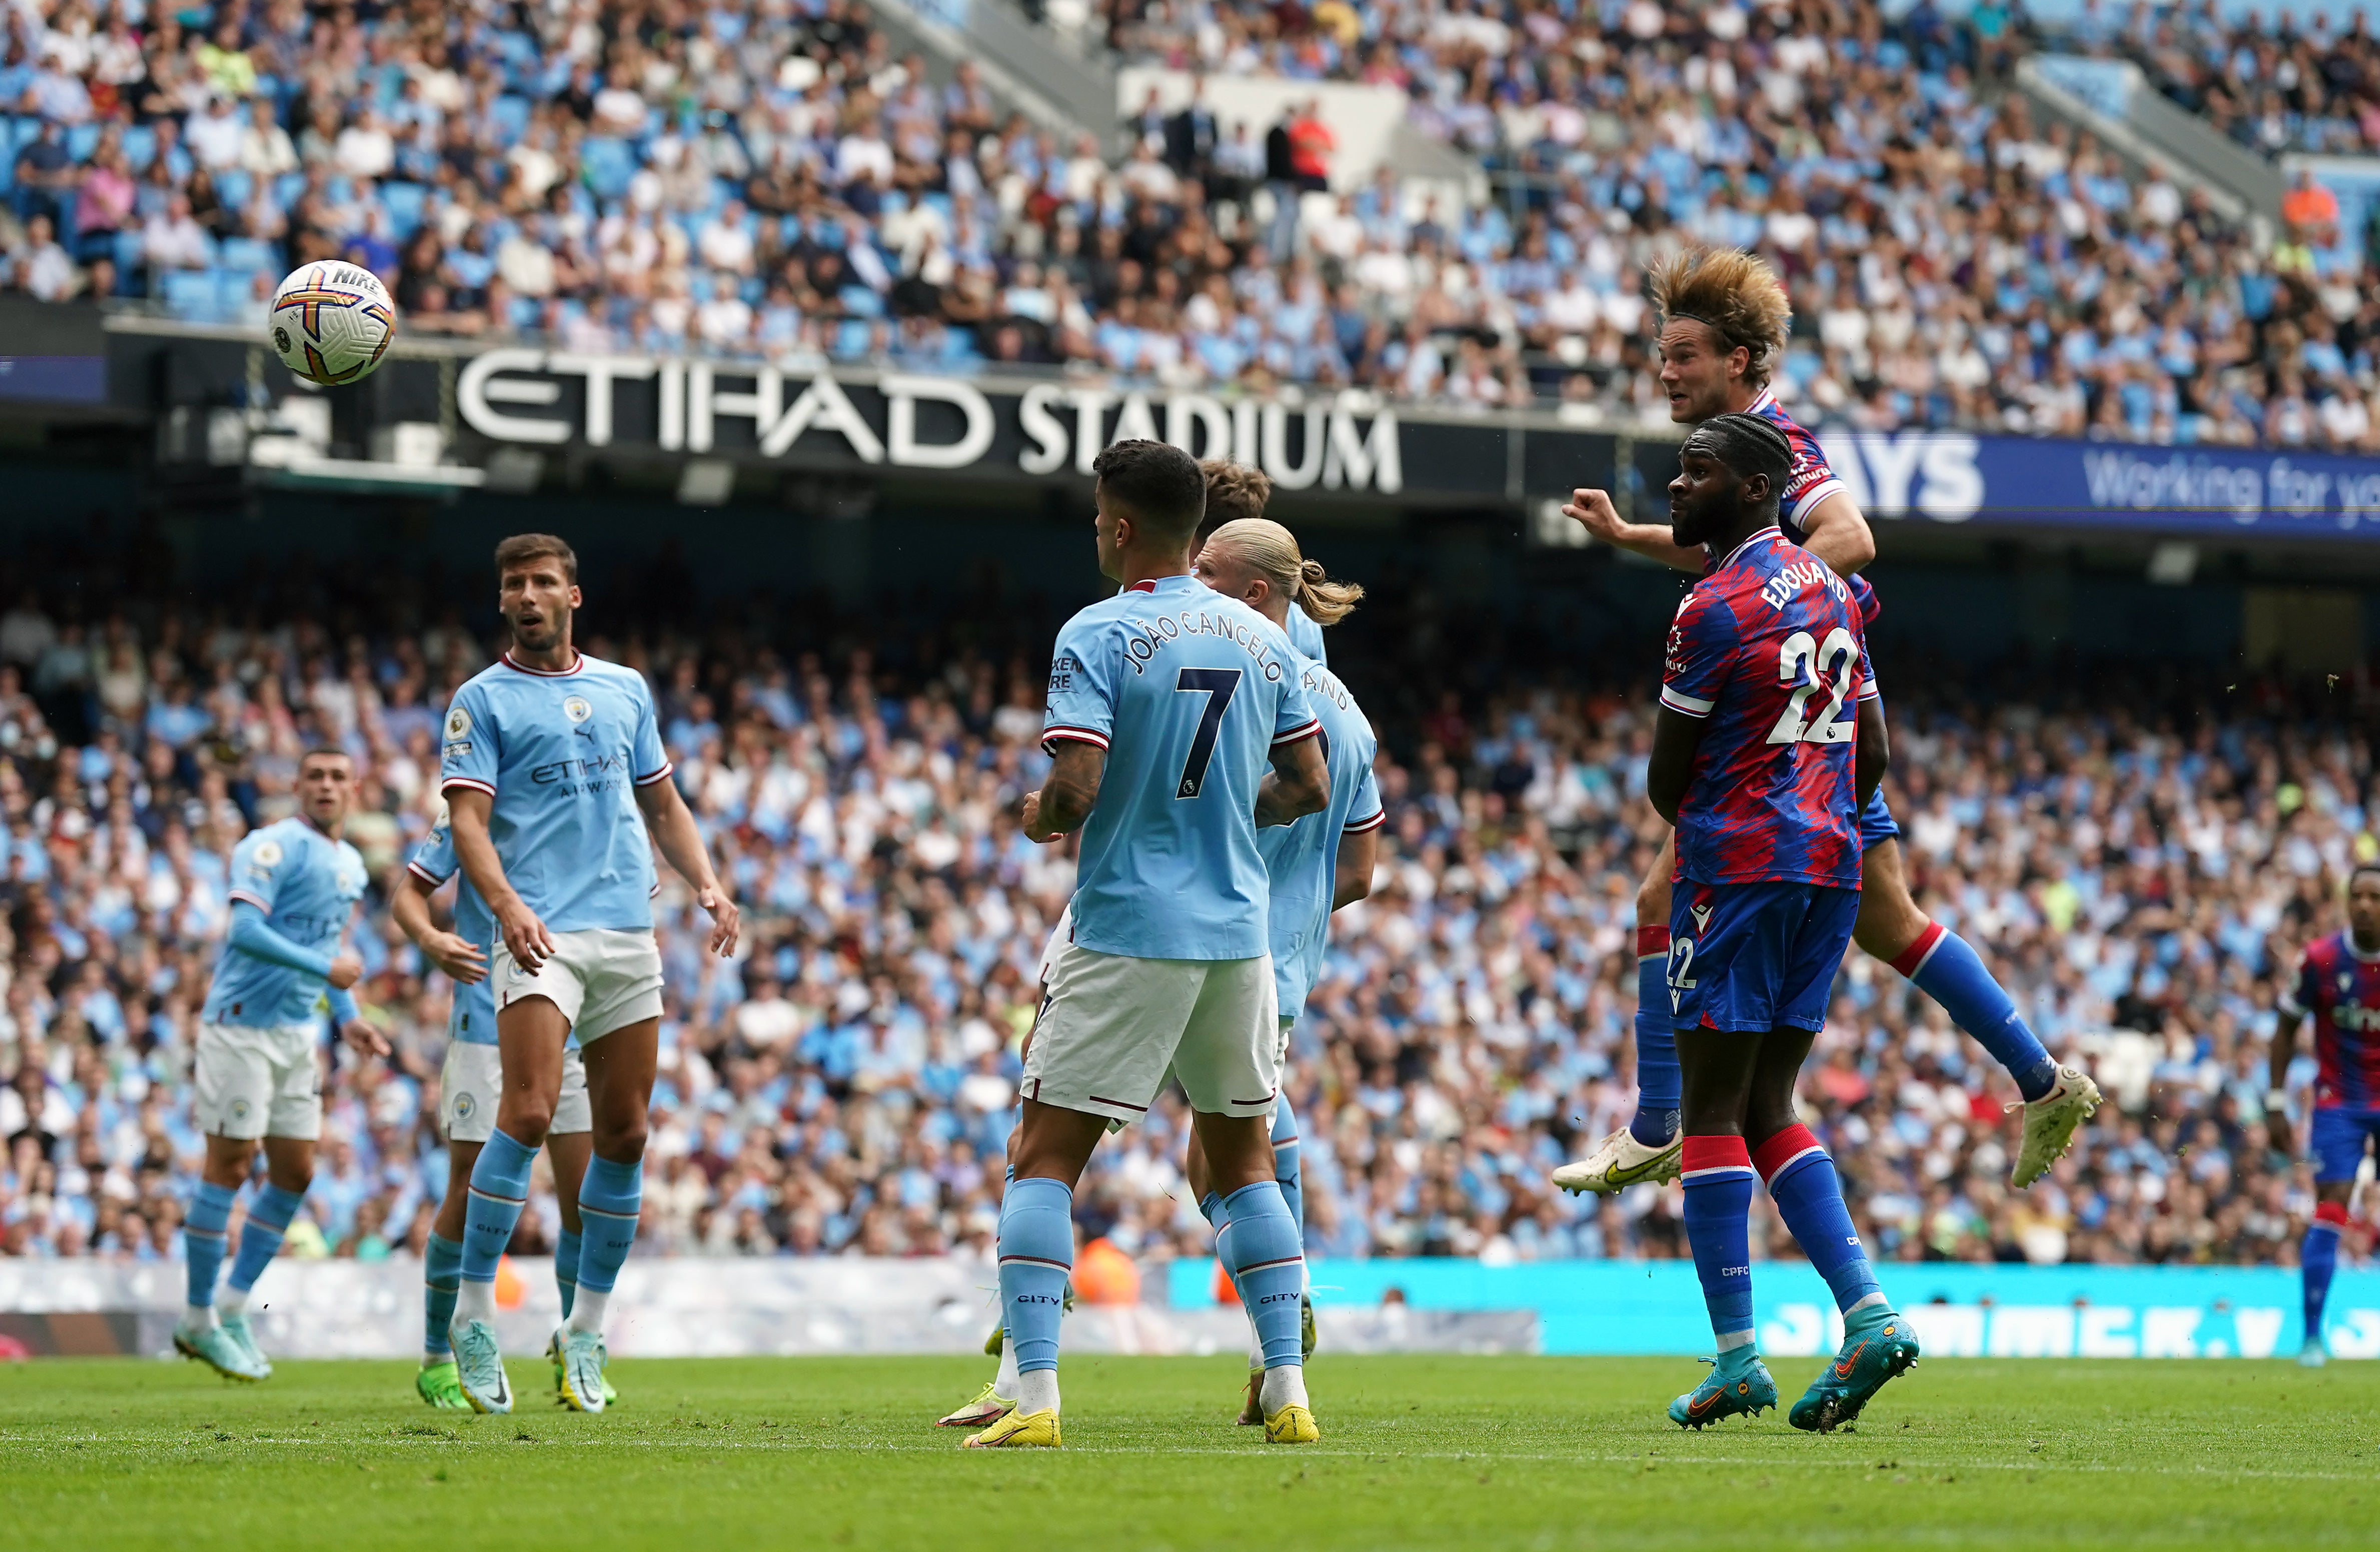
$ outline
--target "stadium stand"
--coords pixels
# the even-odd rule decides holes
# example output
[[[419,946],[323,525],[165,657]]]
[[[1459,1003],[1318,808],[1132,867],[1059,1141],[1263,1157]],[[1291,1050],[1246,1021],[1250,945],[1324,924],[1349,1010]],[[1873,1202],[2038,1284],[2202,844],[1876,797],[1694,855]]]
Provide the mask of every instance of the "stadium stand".
[[[1955,22],[1925,3],[1888,21],[1875,6],[1513,3],[1119,6],[1107,26],[1124,59],[1401,89],[1416,126],[1477,158],[1481,198],[1384,178],[1326,189],[1330,153],[1297,114],[1209,139],[1141,122],[1121,153],[1003,109],[968,63],[940,83],[921,55],[898,57],[859,0],[733,0],[705,8],[492,4],[313,13],[293,0],[188,10],[138,1],[41,0],[11,10],[0,79],[6,284],[41,298],[131,298],[194,322],[258,319],[275,274],[303,259],[345,253],[388,278],[414,333],[550,339],[570,347],[876,362],[952,371],[1063,369],[1178,385],[1352,385],[1483,409],[1559,406],[1585,420],[1654,416],[1644,267],[1686,239],[1759,246],[1790,275],[1799,320],[1779,393],[1804,418],[1861,426],[2012,429],[2140,441],[2367,449],[2380,445],[2372,345],[2380,302],[2361,259],[2289,234],[2270,250],[2204,197],[2032,113],[2006,75],[2023,37],[2008,9],[1985,3]],[[2220,78],[2291,79],[2302,125],[2338,123],[2365,43],[2352,34],[2231,38]],[[2274,89],[2226,95],[2262,124]]]
[[[2275,990],[2312,935],[2335,928],[2344,870],[2376,854],[2371,678],[2198,678],[2173,663],[1971,666],[1894,655],[1895,797],[1919,898],[1989,953],[2053,1049],[2087,1052],[2114,1102],[2050,1179],[2022,1195],[2007,1191],[2008,1082],[1887,967],[1851,957],[1804,1098],[1850,1179],[1864,1231],[1884,1257],[2138,1263],[2289,1262],[2313,1202],[2304,1167],[2267,1155],[2261,1122]],[[1042,940],[1071,884],[1065,855],[1021,840],[1009,804],[1036,780],[1050,606],[988,588],[915,631],[897,609],[804,605],[771,628],[732,604],[699,605],[692,576],[666,554],[610,592],[593,649],[651,676],[679,779],[747,903],[749,951],[733,967],[706,963],[683,895],[661,901],[670,985],[643,1242],[677,1254],[914,1253],[987,1247]],[[431,579],[291,566],[193,594],[155,535],[30,548],[18,575],[50,579],[0,612],[0,821],[6,824],[0,1046],[0,1253],[167,1257],[200,1151],[188,1106],[193,1021],[224,927],[225,859],[246,829],[286,812],[298,752],[319,739],[354,750],[366,771],[353,838],[374,869],[360,997],[398,1049],[385,1064],[338,1055],[323,1156],[296,1253],[375,1258],[419,1248],[444,1179],[432,1108],[448,991],[386,923],[382,891],[433,813],[434,729],[447,696],[491,652]],[[1460,609],[1409,577],[1380,576],[1332,655],[1383,731],[1380,785],[1390,815],[1374,898],[1347,911],[1293,1055],[1313,1246],[1322,1254],[1679,1255],[1683,1250],[1676,1188],[1574,1200],[1549,1191],[1547,1170],[1630,1112],[1634,887],[1658,832],[1639,792],[1649,726],[1646,683],[1598,656],[1554,651],[1532,613]],[[1091,1225],[1142,1259],[1206,1254],[1209,1238],[1178,1177],[1185,1116],[1172,1100],[1103,1157],[1080,1203]],[[546,1243],[554,1212],[542,1182],[518,1246]]]

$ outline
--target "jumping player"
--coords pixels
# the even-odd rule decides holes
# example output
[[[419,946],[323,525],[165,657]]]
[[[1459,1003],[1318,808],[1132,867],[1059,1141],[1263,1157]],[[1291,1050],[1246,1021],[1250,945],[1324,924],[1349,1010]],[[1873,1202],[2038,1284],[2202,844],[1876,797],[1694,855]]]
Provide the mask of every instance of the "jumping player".
[[[1815,438],[1786,415],[1768,386],[1786,341],[1791,303],[1767,263],[1736,250],[1699,250],[1679,254],[1652,275],[1663,363],[1659,373],[1674,422],[1695,425],[1721,413],[1747,413],[1768,421],[1788,439],[1792,465],[1778,495],[1779,531],[1844,578],[1863,569],[1876,555],[1873,536],[1857,503],[1831,469]],[[2100,1101],[2097,1086],[2080,1069],[2054,1062],[1970,944],[1925,914],[1909,891],[1895,822],[1880,791],[1866,802],[1859,817],[1864,878],[1853,940],[1933,996],[2012,1076],[2023,1099],[2023,1129],[2010,1179],[2022,1189],[2046,1174]],[[1676,1179],[1680,1168],[1678,1068],[1660,982],[1668,952],[1674,842],[1665,844],[1640,886],[1637,907],[1640,998],[1635,1024],[1640,1099],[1633,1119],[1599,1141],[1585,1159],[1562,1166],[1552,1178],[1563,1190],[1613,1191],[1640,1181]],[[1606,492],[1580,489],[1564,511],[1600,539],[1681,569],[1702,573],[1711,560],[1666,525],[1623,522]]]
[[[247,1319],[247,1296],[275,1253],[309,1187],[322,1121],[319,1029],[325,1009],[350,1047],[369,1055],[387,1055],[389,1045],[362,1020],[349,990],[361,975],[361,960],[342,947],[342,937],[368,878],[361,856],[341,837],[355,788],[352,761],[339,750],[316,749],[302,756],[298,781],[298,814],[251,832],[235,847],[230,870],[231,926],[203,1006],[195,1053],[195,1118],[205,1135],[205,1160],[185,1225],[187,1304],[172,1336],[176,1350],[229,1378],[257,1382],[272,1374]],[[225,1294],[215,1296],[234,1201],[262,1139],[267,1181],[250,1204]]]
[[[1304,1387],[1298,1330],[1303,1259],[1297,1228],[1276,1181],[1269,1131],[1278,1095],[1278,1026],[1268,945],[1268,887],[1256,830],[1324,809],[1329,776],[1285,637],[1261,616],[1190,577],[1190,549],[1205,506],[1205,480],[1186,454],[1160,443],[1127,440],[1106,448],[1095,462],[1099,567],[1123,591],[1079,612],[1060,633],[1053,654],[1044,739],[1053,765],[1021,811],[1023,832],[1037,843],[1083,830],[1070,942],[1058,953],[1026,1063],[1022,1116],[999,1231],[1001,1302],[1018,1363],[1016,1408],[966,1441],[970,1448],[1056,1448],[1061,1442],[1057,1363],[1060,1312],[1073,1257],[1072,1190],[1104,1131],[1145,1115],[1170,1065],[1185,1092],[1231,1226],[1222,1252],[1257,1314],[1268,1365],[1261,1390],[1268,1441],[1292,1443],[1319,1438]]]
[[[416,1378],[418,1395],[435,1410],[470,1410],[457,1379],[448,1330],[458,1293],[469,1177],[494,1124],[502,1088],[494,1003],[487,979],[487,951],[494,937],[492,918],[467,879],[457,885],[451,932],[437,928],[429,910],[432,895],[457,873],[448,816],[443,813],[412,858],[391,903],[395,923],[449,979],[454,990],[440,1089],[440,1119],[448,1140],[449,1179],[426,1246],[424,1356]],[[583,1063],[575,1042],[565,1048],[565,1067],[553,1118],[545,1140],[562,1220],[553,1275],[565,1321],[574,1304],[581,1244],[577,1198],[589,1156],[591,1123]],[[548,1348],[561,1400],[563,1327],[558,1327]],[[618,1399],[605,1376],[605,1406]]]
[[[494,1327],[493,1277],[526,1201],[531,1164],[557,1113],[568,1040],[576,1033],[586,1063],[593,1154],[577,1196],[584,1229],[576,1292],[563,1347],[563,1400],[574,1410],[599,1413],[604,1406],[602,1317],[637,1230],[648,1109],[656,1067],[662,977],[650,906],[656,847],[712,919],[708,948],[723,958],[735,951],[739,913],[715,874],[701,835],[670,777],[649,686],[636,670],[584,656],[572,645],[572,617],[582,603],[574,552],[559,538],[533,533],[505,539],[495,551],[500,608],[511,633],[510,650],[458,690],[445,722],[441,779],[457,862],[494,919],[492,969],[503,1087],[494,1126],[471,1171],[456,1311],[449,1329],[462,1391],[476,1411],[508,1412],[514,1404]]]
[[[2380,865],[2366,863],[2356,868],[2348,878],[2348,927],[2309,946],[2291,987],[2282,996],[2271,1046],[2267,1122],[2272,1147],[2285,1154],[2294,1151],[2286,1085],[2301,1021],[2311,1016],[2318,1070],[2313,1090],[2308,1143],[2315,1167],[2317,1206],[2301,1245],[2303,1334],[2300,1363],[2312,1368],[2325,1363],[2324,1313],[2356,1178],[2370,1139],[2380,1134]]]
[[[1670,493],[1673,530],[1682,543],[1709,544],[1715,564],[1681,605],[1671,629],[1646,780],[1648,800],[1676,827],[1671,943],[1662,992],[1673,1016],[1682,1072],[1684,1222],[1718,1343],[1713,1373],[1668,1409],[1672,1421],[1690,1428],[1774,1406],[1777,1388],[1754,1348],[1747,1213],[1756,1174],[1767,1181],[1784,1222],[1835,1294],[1846,1325],[1843,1349],[1789,1413],[1794,1427],[1825,1432],[1853,1418],[1879,1387],[1917,1360],[1917,1343],[1883,1295],[1854,1233],[1831,1160],[1793,1114],[1793,1092],[1858,914],[1861,862],[1857,815],[1882,776],[1887,752],[1857,608],[1848,586],[1777,527],[1778,495],[1790,476],[1791,444],[1765,418],[1729,412],[1704,422],[1686,440]]]

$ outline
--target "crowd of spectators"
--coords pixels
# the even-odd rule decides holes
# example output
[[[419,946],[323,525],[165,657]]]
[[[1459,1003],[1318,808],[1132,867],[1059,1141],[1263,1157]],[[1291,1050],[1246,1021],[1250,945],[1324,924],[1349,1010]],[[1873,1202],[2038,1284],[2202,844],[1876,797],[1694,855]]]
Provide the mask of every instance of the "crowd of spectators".
[[[2152,168],[2135,176],[2068,125],[2039,122],[2000,87],[2019,33],[1998,0],[1951,21],[1929,3],[1888,21],[1875,6],[1637,0],[1326,0],[1309,8],[1231,0],[1158,0],[1116,10],[1110,31],[1132,55],[1212,72],[1367,81],[1405,92],[1415,119],[1495,175],[1477,203],[1343,169],[1312,114],[1178,138],[1152,113],[1120,152],[1006,114],[969,63],[947,79],[892,49],[860,0],[504,0],[311,9],[300,0],[23,0],[0,21],[0,104],[11,109],[0,240],[6,285],[43,299],[137,295],[183,317],[259,319],[275,277],[302,259],[345,254],[386,277],[413,332],[546,337],[565,345],[945,369],[1057,369],[1215,389],[1350,385],[1462,409],[1557,406],[1585,420],[1658,416],[1645,269],[1690,240],[1757,246],[1787,275],[1798,319],[1779,391],[1797,414],[1873,429],[1947,425],[2175,443],[2380,448],[2379,288],[2337,250],[2292,240],[2269,251]]]
[[[1894,798],[1917,898],[1985,950],[2049,1046],[2095,1067],[2114,1100],[2045,1182],[2010,1193],[2011,1084],[1888,967],[1852,955],[1803,1087],[1803,1104],[1841,1163],[1863,1230],[1885,1258],[2287,1263],[2313,1203],[2305,1167],[2266,1152],[2261,1114],[2276,991],[2309,938],[2337,926],[2341,879],[2375,844],[2371,679],[2194,681],[2171,666],[1972,672],[1888,644],[1896,685]],[[650,676],[678,779],[747,910],[746,946],[732,965],[703,958],[700,915],[673,883],[657,904],[669,976],[640,1254],[987,1253],[1044,935],[1071,887],[1068,852],[1022,840],[1013,801],[1037,781],[1046,646],[1063,605],[979,576],[965,596],[855,609],[715,599],[698,609],[684,568],[666,556],[617,581],[592,576],[583,644]],[[352,937],[369,967],[358,996],[395,1046],[387,1061],[334,1053],[323,1148],[294,1253],[373,1258],[419,1249],[445,1177],[433,1114],[450,988],[390,926],[384,894],[436,809],[434,732],[448,694],[494,647],[439,579],[298,569],[197,594],[164,587],[158,550],[100,540],[99,559],[36,554],[47,584],[0,613],[0,1254],[168,1258],[202,1152],[189,1109],[194,1023],[225,923],[225,860],[247,828],[289,812],[297,755],[317,740],[352,749],[363,773],[350,837],[377,879]],[[1414,576],[1379,575],[1332,657],[1379,727],[1386,828],[1372,898],[1340,913],[1286,1083],[1302,1113],[1309,1243],[1324,1255],[1672,1256],[1684,1252],[1676,1187],[1570,1199],[1546,1175],[1633,1108],[1633,890],[1659,836],[1643,795],[1651,657],[1619,641],[1588,652],[1546,598],[1464,608]],[[1178,1173],[1186,1117],[1175,1098],[1107,1145],[1077,1201],[1084,1226],[1146,1261],[1206,1253],[1209,1235]],[[554,1205],[541,1178],[522,1249],[553,1233]]]

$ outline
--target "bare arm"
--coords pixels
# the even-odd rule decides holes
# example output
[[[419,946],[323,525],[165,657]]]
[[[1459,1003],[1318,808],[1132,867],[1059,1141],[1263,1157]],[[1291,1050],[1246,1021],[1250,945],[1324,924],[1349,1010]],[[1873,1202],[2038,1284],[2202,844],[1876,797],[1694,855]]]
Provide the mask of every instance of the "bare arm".
[[[523,971],[533,973],[555,952],[552,938],[540,920],[525,904],[507,880],[488,828],[492,806],[492,794],[457,784],[447,788],[451,833],[456,858],[466,876],[489,906],[504,945]]]
[[[1874,534],[1856,501],[1846,492],[1839,490],[1827,496],[1800,521],[1803,533],[1803,547],[1818,556],[1840,576],[1862,572],[1876,555]]]
[[[2277,1016],[2269,1051],[2269,1093],[2279,1094],[2287,1091],[2289,1069],[2294,1058],[2302,1015],[2282,1013]],[[2269,1103],[2266,1107],[2267,1140],[2275,1151],[2286,1154],[2293,1151],[2295,1140],[2292,1126],[2285,1108]]]
[[[1374,828],[1342,837],[1336,862],[1331,910],[1336,910],[1368,897],[1378,855],[1379,828]]]
[[[1855,790],[1859,804],[1864,808],[1876,792],[1889,764],[1888,736],[1880,696],[1859,702],[1856,723]]]
[[[1678,822],[1678,810],[1691,781],[1694,755],[1706,730],[1707,718],[1691,716],[1666,704],[1658,707],[1646,777],[1647,797],[1659,815],[1674,827]]]
[[[431,915],[429,900],[436,886],[407,868],[391,901],[391,915],[400,929],[444,973],[458,984],[475,984],[486,975],[486,957],[480,947],[456,934],[437,928]]]
[[[1287,745],[1276,745],[1271,752],[1272,774],[1262,779],[1253,808],[1258,827],[1286,825],[1306,814],[1323,811],[1329,801],[1329,777],[1320,737],[1305,737]]]
[[[1079,828],[1088,818],[1096,803],[1103,776],[1105,751],[1098,746],[1076,739],[1057,739],[1051,765],[1041,790],[1026,796],[1019,818],[1027,839],[1043,845]]]
[[[697,901],[710,916],[713,923],[709,947],[712,953],[725,959],[734,953],[740,932],[740,910],[716,874],[708,849],[687,807],[672,781],[665,778],[649,782],[634,789],[638,805],[664,860],[695,892]]]
[[[1562,508],[1563,514],[1583,525],[1597,539],[1681,570],[1699,574],[1706,568],[1706,557],[1702,547],[1681,545],[1673,541],[1669,524],[1630,523],[1620,517],[1607,492],[1581,487],[1573,491],[1572,501]]]

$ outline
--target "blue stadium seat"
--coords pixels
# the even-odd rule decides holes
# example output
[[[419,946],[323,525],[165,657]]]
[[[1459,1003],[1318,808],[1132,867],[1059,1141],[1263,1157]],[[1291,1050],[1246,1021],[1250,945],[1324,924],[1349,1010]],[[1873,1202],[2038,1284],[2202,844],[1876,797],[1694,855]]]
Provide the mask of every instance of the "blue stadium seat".
[[[278,267],[278,254],[273,244],[257,238],[235,238],[225,240],[221,246],[219,263],[224,270],[244,276],[260,272],[272,272]]]
[[[137,226],[117,230],[114,239],[114,258],[120,277],[139,274],[141,263],[141,235]]]
[[[95,121],[68,127],[64,141],[71,159],[78,164],[87,163],[94,153],[101,138],[103,126]]]
[[[293,171],[277,176],[273,183],[272,192],[274,202],[285,211],[294,206],[305,190],[306,177],[302,172]]]
[[[380,185],[381,202],[389,221],[391,232],[400,241],[409,238],[420,224],[427,190],[421,184],[406,181],[389,181]]]
[[[211,271],[172,271],[164,275],[161,294],[167,311],[176,317],[193,322],[212,322],[218,314],[216,275]]]
[[[589,137],[581,146],[581,161],[589,187],[600,198],[612,199],[623,197],[638,167],[637,156],[627,142],[614,137]]]
[[[508,147],[516,142],[525,132],[530,118],[531,104],[526,97],[508,93],[497,98],[492,105],[492,121],[499,133],[502,143]]]
[[[226,170],[215,176],[215,183],[218,196],[226,207],[237,210],[245,208],[251,199],[254,186],[254,177],[251,173],[236,168]]]

